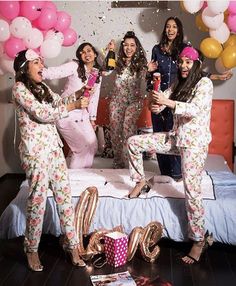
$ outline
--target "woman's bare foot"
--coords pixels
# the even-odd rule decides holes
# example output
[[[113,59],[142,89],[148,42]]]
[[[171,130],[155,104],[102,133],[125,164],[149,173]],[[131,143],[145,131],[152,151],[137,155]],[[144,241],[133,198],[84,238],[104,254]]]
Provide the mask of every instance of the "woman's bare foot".
[[[128,196],[130,198],[135,198],[139,196],[140,195],[143,188],[147,183],[146,180],[141,180],[143,181],[138,182],[134,188]]]
[[[43,270],[43,266],[41,264],[38,254],[38,252],[27,252],[26,255],[28,263],[28,267],[33,271],[38,272]]]
[[[182,261],[186,263],[187,264],[191,264],[198,263],[200,259],[203,252],[204,247],[205,245],[205,241],[200,241],[198,242],[194,242],[192,247],[188,255],[182,257]]]

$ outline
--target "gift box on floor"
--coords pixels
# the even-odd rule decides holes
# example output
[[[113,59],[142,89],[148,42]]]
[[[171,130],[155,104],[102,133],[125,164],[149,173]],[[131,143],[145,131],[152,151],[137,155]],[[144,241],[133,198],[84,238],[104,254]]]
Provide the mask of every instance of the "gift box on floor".
[[[105,253],[107,261],[107,263],[115,267],[117,267],[125,264],[126,263],[128,247],[128,238],[126,234],[119,232],[113,232],[106,235],[105,236],[105,243],[104,245],[105,249]]]

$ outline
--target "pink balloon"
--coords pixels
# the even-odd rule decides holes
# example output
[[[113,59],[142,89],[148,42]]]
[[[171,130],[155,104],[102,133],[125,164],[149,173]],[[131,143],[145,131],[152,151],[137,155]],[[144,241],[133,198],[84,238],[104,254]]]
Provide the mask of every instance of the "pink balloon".
[[[0,14],[5,18],[9,20],[11,20],[18,16],[20,11],[20,6],[19,1],[0,1]]]
[[[37,27],[41,29],[42,30],[48,30],[54,27],[56,23],[57,19],[57,16],[56,11],[50,8],[43,8],[39,17],[37,20]]]
[[[58,11],[57,14],[57,21],[55,27],[54,27],[56,31],[62,32],[68,28],[69,28],[69,27],[71,23],[71,16],[67,13],[63,11]]]
[[[230,1],[230,3],[228,7],[228,10],[229,14],[236,14],[236,1]]]
[[[11,58],[15,58],[16,54],[21,51],[25,49],[25,46],[22,40],[18,38],[12,37],[11,38],[7,40],[4,44],[4,49],[6,54]]]
[[[53,2],[49,1],[46,1],[43,7],[44,8],[49,8],[55,11],[56,12],[57,11],[57,7],[56,6]]]
[[[229,28],[231,31],[232,32],[236,33],[236,14],[230,14],[227,19],[227,24]]]
[[[44,5],[45,1],[21,1],[20,10],[20,14],[25,17],[32,21],[36,19],[40,16],[42,8]]]
[[[64,32],[63,30],[64,40],[62,45],[65,46],[70,46],[74,44],[77,40],[78,37],[76,31],[71,28],[66,29]]]

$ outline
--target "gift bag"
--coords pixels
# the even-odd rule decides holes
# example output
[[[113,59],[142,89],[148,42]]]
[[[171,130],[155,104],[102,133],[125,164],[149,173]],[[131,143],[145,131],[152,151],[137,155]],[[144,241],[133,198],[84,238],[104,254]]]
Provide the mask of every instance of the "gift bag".
[[[119,232],[116,231],[105,235],[105,244],[104,244],[107,263],[115,267],[117,267],[125,264],[126,263],[128,247],[128,238],[126,234]]]

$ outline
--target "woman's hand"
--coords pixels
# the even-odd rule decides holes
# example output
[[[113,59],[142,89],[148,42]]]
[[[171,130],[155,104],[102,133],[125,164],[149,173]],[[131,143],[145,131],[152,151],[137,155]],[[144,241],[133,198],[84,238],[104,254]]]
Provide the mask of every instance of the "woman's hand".
[[[227,71],[222,74],[214,74],[210,75],[210,79],[213,80],[229,80],[233,75],[233,74],[232,70],[228,70],[230,71]]]
[[[153,71],[157,70],[158,66],[158,62],[153,60],[150,62],[149,62],[147,66],[148,66],[148,72],[155,72]]]
[[[90,92],[92,89],[90,86],[86,85],[84,86],[79,90],[78,89],[75,93],[76,99],[78,99],[83,96],[83,95],[86,89],[90,94]]]
[[[152,91],[151,94],[151,99],[154,105],[156,104],[157,105],[164,105],[172,109],[174,109],[176,105],[175,101],[168,99],[165,95],[165,93],[161,92]]]
[[[115,50],[116,46],[115,45],[115,41],[116,40],[112,39],[111,40],[108,44],[106,48],[107,51],[111,50]]]
[[[95,132],[97,128],[97,126],[94,120],[90,120],[90,122],[94,130]]]

